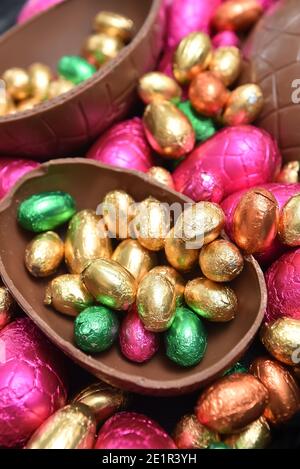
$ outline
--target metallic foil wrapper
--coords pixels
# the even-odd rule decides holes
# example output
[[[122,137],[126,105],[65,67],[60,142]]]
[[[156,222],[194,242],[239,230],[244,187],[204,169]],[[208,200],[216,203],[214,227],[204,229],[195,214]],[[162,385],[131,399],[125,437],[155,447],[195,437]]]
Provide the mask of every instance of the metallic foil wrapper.
[[[227,282],[231,281],[235,278],[242,272],[244,265],[244,260],[242,255],[238,248],[231,242],[224,240],[216,240],[201,249],[199,261],[200,263],[200,267],[204,275],[210,280],[217,282]]]
[[[59,75],[65,79],[70,81],[74,84],[77,85],[90,78],[95,74],[97,70],[96,67],[91,64],[86,60],[82,57],[73,55],[71,56],[62,56],[58,63],[57,68]]]
[[[182,94],[181,87],[177,84],[175,80],[161,72],[149,72],[141,77],[139,81],[138,88],[138,93],[140,97],[145,104],[148,104],[156,100],[163,99],[170,100],[176,98],[180,98]]]
[[[276,178],[276,182],[286,184],[294,184],[299,182],[300,166],[300,162],[298,161],[292,161],[285,164]]]
[[[174,431],[173,438],[176,445],[180,449],[203,449],[207,448],[212,443],[219,441],[218,433],[213,431],[209,429],[204,426],[199,422],[194,414],[189,414],[184,416],[183,416],[177,424]]]
[[[285,204],[280,213],[278,232],[281,241],[286,245],[294,247],[300,245],[300,194],[294,196]]]
[[[225,46],[217,48],[213,53],[212,59],[209,65],[210,71],[222,81],[226,87],[230,86],[236,81],[240,74],[242,65],[242,56],[240,51],[237,47],[231,46]]]
[[[118,14],[113,12],[102,11],[98,13],[94,19],[94,30],[100,33],[104,33],[112,37],[118,38],[122,41],[127,42],[133,37],[134,31],[134,22],[129,18],[123,15]]]
[[[124,47],[124,43],[120,39],[116,37],[112,37],[106,34],[101,33],[99,34],[95,34],[88,37],[84,44],[82,53],[85,58],[93,57],[95,66],[98,67],[102,65],[107,61],[115,58]]]
[[[69,91],[74,88],[75,85],[72,82],[62,78],[58,78],[58,79],[51,81],[51,82],[48,89],[47,98],[50,99],[54,98],[68,92]]]
[[[270,354],[282,363],[289,365],[295,365],[300,357],[300,320],[298,320],[286,317],[283,317],[272,322],[264,324],[261,330],[261,334],[260,334],[262,342]]]
[[[199,113],[211,117],[216,117],[220,115],[229,99],[229,92],[226,88],[221,79],[213,73],[209,71],[200,73],[193,79],[189,88],[189,98],[193,107]]]
[[[155,252],[147,250],[147,249],[140,245],[138,241],[130,239],[128,239],[121,242],[118,246],[114,252],[112,256],[112,260],[116,261],[124,267],[131,273],[138,283],[142,280],[142,279],[151,269],[157,265],[157,257]]]
[[[231,94],[228,99],[224,113],[222,117],[222,120],[225,125],[235,126],[240,125],[247,125],[252,123],[259,116],[264,104],[263,94],[261,89],[258,85],[252,84],[245,84],[235,89]]]
[[[133,224],[134,224],[133,228],[136,236],[140,244],[147,249],[151,251],[160,251],[164,246],[166,237],[170,227],[170,219],[168,211],[168,207],[166,207],[158,200],[150,196],[138,205],[135,218]]]
[[[48,93],[50,82],[52,78],[52,72],[50,68],[46,65],[41,63],[34,63],[29,67],[28,71],[30,82],[31,91],[34,97],[36,97],[42,100],[46,98]]]
[[[174,190],[174,184],[172,176],[170,172],[164,168],[159,166],[153,166],[148,172],[147,174],[153,179],[157,182],[166,186],[170,189]]]
[[[212,20],[213,27],[219,31],[227,30],[241,32],[248,30],[259,19],[263,12],[263,8],[258,0],[228,0],[220,5],[216,10]]]
[[[64,244],[58,235],[54,232],[48,231],[37,236],[27,245],[25,253],[25,264],[28,271],[35,277],[46,277],[55,273],[63,260],[64,256]]]
[[[7,288],[3,286],[0,286],[0,331],[11,322],[12,319],[14,314],[14,310],[16,305],[14,300],[12,296]]]
[[[180,238],[176,237],[176,233],[173,227],[168,234],[165,240],[165,252],[168,262],[176,269],[182,272],[187,272],[193,269],[197,265],[199,257],[199,249],[191,249],[186,247],[186,242]]]
[[[184,279],[173,267],[167,266],[158,266],[151,270],[152,273],[157,273],[167,277],[168,279],[172,284],[175,288],[176,300],[176,304],[178,305],[182,303],[184,295],[185,285],[186,283]]]
[[[270,428],[267,421],[264,417],[260,417],[260,418],[256,420],[239,433],[230,436],[225,439],[225,443],[231,447],[235,449],[264,449],[269,445],[271,441],[271,437]]]
[[[134,211],[134,206],[135,202],[133,198],[123,190],[114,190],[108,193],[107,193],[102,202],[102,213],[104,221],[110,233],[115,237],[122,239],[128,238],[130,234],[129,225],[135,214]]]
[[[31,92],[29,75],[25,69],[15,67],[5,71],[2,76],[6,86],[6,90],[9,95],[13,99],[18,101],[23,100],[29,97]]]

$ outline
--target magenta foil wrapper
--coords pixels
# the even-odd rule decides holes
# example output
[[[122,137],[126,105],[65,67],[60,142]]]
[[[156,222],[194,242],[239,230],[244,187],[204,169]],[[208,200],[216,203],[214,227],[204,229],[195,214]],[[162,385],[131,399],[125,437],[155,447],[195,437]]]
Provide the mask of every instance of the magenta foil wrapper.
[[[239,47],[240,45],[240,40],[236,33],[233,31],[221,31],[213,37],[212,42],[214,48],[224,47],[231,46]]]
[[[4,158],[0,157],[0,199],[4,197],[6,194],[15,184],[21,177],[30,171],[37,168],[40,165],[37,162],[28,160],[18,159],[14,159]]]
[[[28,0],[23,7],[18,17],[17,23],[22,23],[28,20],[32,17],[63,1],[64,0]]]

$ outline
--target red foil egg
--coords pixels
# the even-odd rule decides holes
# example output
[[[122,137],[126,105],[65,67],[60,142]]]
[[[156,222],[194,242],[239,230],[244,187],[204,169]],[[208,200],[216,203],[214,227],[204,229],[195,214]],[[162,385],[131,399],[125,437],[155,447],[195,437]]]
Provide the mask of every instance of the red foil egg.
[[[30,171],[37,168],[40,165],[37,162],[28,160],[18,159],[0,158],[0,198],[4,197],[6,194],[14,185],[21,177]]]

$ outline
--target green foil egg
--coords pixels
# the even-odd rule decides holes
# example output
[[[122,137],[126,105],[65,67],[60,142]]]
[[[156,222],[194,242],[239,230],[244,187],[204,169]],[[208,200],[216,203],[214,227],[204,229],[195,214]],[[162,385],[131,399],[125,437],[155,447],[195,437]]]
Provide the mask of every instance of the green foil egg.
[[[188,367],[193,366],[199,363],[203,357],[205,353],[207,345],[207,334],[202,321],[199,317],[186,307],[181,306],[176,309],[174,320],[170,328],[165,335],[166,352],[169,359],[183,367]]]
[[[190,101],[178,101],[177,99],[176,105],[186,116],[189,120],[195,132],[197,142],[198,141],[204,141],[211,137],[215,134],[217,130],[216,126],[214,122],[211,118],[203,116],[195,111],[191,105]]]
[[[82,350],[89,353],[97,353],[102,352],[110,348],[118,335],[119,323],[116,313],[108,308],[101,306],[93,306],[87,308],[78,315],[75,321],[74,330],[75,341],[78,347]]]
[[[209,449],[213,450],[218,449],[233,449],[229,447],[229,446],[222,442],[216,442],[211,444],[210,444],[208,448]]]
[[[90,78],[97,70],[93,65],[88,62],[83,58],[79,56],[63,56],[58,63],[58,71],[59,75],[77,85],[82,82]]]
[[[68,221],[76,212],[74,199],[70,194],[60,191],[55,192],[42,192],[31,196],[23,201],[20,205],[18,211],[18,221],[24,229],[37,233],[52,230]]]
[[[234,365],[224,372],[223,376],[226,376],[237,373],[248,373],[248,369],[244,364],[240,362],[236,362]]]

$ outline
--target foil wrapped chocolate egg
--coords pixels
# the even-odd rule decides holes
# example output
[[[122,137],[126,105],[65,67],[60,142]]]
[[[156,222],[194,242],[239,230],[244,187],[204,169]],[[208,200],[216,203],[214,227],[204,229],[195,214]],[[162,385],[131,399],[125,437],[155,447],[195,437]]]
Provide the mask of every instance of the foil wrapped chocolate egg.
[[[226,31],[221,31],[214,36],[213,36],[212,40],[212,44],[215,49],[219,48],[220,47],[239,47],[241,42],[240,39],[237,34],[233,31],[228,31],[224,30]]]
[[[298,363],[300,352],[300,320],[284,317],[271,322],[264,325],[261,330],[261,338],[262,342],[270,354],[282,363],[293,366]]]
[[[122,41],[127,42],[131,39],[134,33],[134,24],[133,20],[123,15],[112,12],[102,11],[96,15],[94,19],[94,30],[100,33],[104,33],[112,37],[118,38]]]
[[[64,257],[64,244],[59,236],[55,232],[49,231],[36,236],[27,246],[25,253],[25,264],[28,271],[35,277],[46,277],[51,275],[56,272]]]
[[[199,259],[200,267],[204,275],[210,280],[217,282],[227,282],[231,281],[235,278],[242,272],[244,265],[244,260],[242,255],[238,248],[231,242],[224,240],[216,240],[211,243],[203,247],[200,252],[200,257]]]
[[[294,184],[299,182],[300,176],[299,178],[300,172],[300,162],[298,161],[290,161],[283,166],[280,172],[277,176],[276,178],[276,182],[284,184]]]
[[[28,74],[26,70],[21,68],[15,67],[5,71],[2,76],[6,86],[6,90],[11,97],[12,98],[18,101],[28,98],[30,95],[31,90],[30,89],[30,79]]]
[[[151,147],[162,156],[169,159],[178,159],[188,153],[193,149],[195,142],[195,133],[190,123],[187,118],[175,105],[168,101],[163,100],[153,102],[148,105],[144,113],[143,120],[145,132]]]
[[[159,166],[153,166],[147,173],[149,177],[153,179],[157,182],[166,186],[170,189],[174,190],[174,184],[172,176],[170,172],[164,168]]]
[[[264,385],[268,391],[269,395],[269,401],[264,413],[267,420],[276,425],[283,423],[291,419],[300,408],[300,388],[289,371],[277,362],[268,358],[257,358],[251,365],[250,370]]]
[[[138,241],[130,239],[128,239],[121,242],[118,246],[114,252],[112,256],[112,260],[116,261],[124,267],[131,273],[138,283],[142,280],[142,279],[151,269],[157,265],[157,257],[155,252],[147,250],[147,249],[140,245]]]
[[[225,439],[225,443],[230,447],[237,449],[264,449],[270,444],[271,440],[271,433],[270,428],[266,419],[263,416],[253,422],[243,430],[236,434],[230,436]]]
[[[139,204],[136,209],[136,215],[134,221],[134,232],[140,244],[151,251],[158,251],[164,248],[165,239],[169,230],[170,220],[169,218],[168,207],[156,199],[150,196]]]
[[[182,303],[184,295],[185,285],[186,283],[183,277],[172,267],[164,265],[165,266],[159,266],[155,267],[150,271],[153,273],[161,274],[162,275],[168,278],[168,279],[175,288],[176,300],[176,305],[180,305]]]
[[[240,125],[247,125],[252,123],[259,115],[263,107],[264,101],[262,91],[258,85],[252,84],[245,84],[235,89],[228,98],[222,120],[225,125],[233,126]]]
[[[91,57],[94,59],[94,64],[98,67],[104,64],[107,60],[113,59],[117,56],[124,46],[123,42],[119,38],[110,36],[106,34],[100,33],[91,35],[87,38],[84,44],[82,54],[87,60]]]
[[[300,194],[294,196],[285,204],[280,213],[278,232],[281,242],[288,246],[294,247],[300,245]]]
[[[17,106],[16,110],[17,112],[21,112],[31,110],[36,106],[41,103],[41,100],[39,98],[33,97],[34,98],[29,98],[25,100],[22,100]]]
[[[206,427],[199,422],[197,418],[194,414],[188,414],[183,416],[177,424],[174,431],[173,438],[176,445],[178,449],[203,449],[208,448],[209,445],[214,442],[219,441],[218,433],[211,430]]]
[[[146,329],[153,332],[161,332],[167,330],[171,325],[174,319],[176,304],[176,293],[174,284],[165,276],[160,273],[150,271],[141,281],[138,288],[136,302],[138,313]]]
[[[82,272],[82,280],[89,292],[92,294],[96,301],[110,308],[118,310],[126,310],[134,303],[136,294],[136,281],[130,272],[121,265],[113,260],[103,259],[98,259],[91,262],[89,266]]]
[[[18,17],[17,24],[21,24],[29,20],[29,19],[51,7],[61,2],[63,0],[27,0],[21,10]]]
[[[192,81],[189,88],[189,98],[193,107],[198,113],[211,117],[216,117],[220,115],[229,99],[229,93],[221,79],[213,73],[209,71],[201,73],[199,73]]]
[[[184,113],[189,120],[195,132],[196,140],[199,141],[204,141],[211,137],[215,134],[217,130],[215,122],[211,118],[202,115],[198,113],[192,106],[191,102],[188,100],[182,101],[176,103],[177,107]]]
[[[105,223],[111,235],[118,238],[125,239],[129,236],[129,225],[134,216],[134,206],[135,202],[133,198],[123,190],[113,190],[106,194],[102,202],[101,206],[101,210],[103,217]]]
[[[173,72],[177,81],[183,84],[190,81],[201,72],[208,68],[212,54],[212,47],[210,39],[207,34],[200,32],[193,32],[181,40],[175,52],[173,62]]]
[[[265,409],[268,402],[268,391],[258,379],[249,374],[234,374],[220,379],[201,394],[196,406],[195,413],[200,423],[217,432],[225,435],[237,432],[243,429],[261,416]]]
[[[240,50],[236,47],[232,46],[223,47],[220,47],[214,51],[209,66],[210,71],[222,81],[226,87],[232,85],[237,79],[241,71],[242,62],[242,58]]]
[[[240,32],[246,31],[255,24],[255,23],[263,13],[262,5],[256,0],[228,0],[220,5],[216,10],[212,19],[212,24],[216,30],[220,31],[225,30]]]
[[[28,72],[30,81],[31,93],[36,97],[42,100],[46,98],[48,93],[50,82],[52,78],[52,72],[50,68],[46,65],[41,63],[34,63],[29,67]]]
[[[83,210],[74,215],[69,224],[65,242],[65,259],[69,272],[73,274],[80,274],[92,260],[99,258],[110,258],[112,254],[112,248],[111,241],[109,237],[102,218],[96,214],[96,212],[92,210]]]
[[[3,286],[0,286],[0,331],[10,323],[12,319],[14,314],[14,310],[16,305],[15,301],[7,288]]]
[[[32,170],[37,168],[39,165],[39,163],[34,161],[22,159],[5,158],[1,157],[0,160],[0,199],[4,197],[6,194],[15,184],[20,178]]]
[[[48,99],[52,99],[57,97],[69,91],[74,88],[75,85],[70,81],[62,78],[58,78],[58,79],[52,81],[49,85],[47,96]]]
[[[97,69],[82,57],[78,56],[63,56],[59,61],[57,67],[58,72],[60,76],[76,85],[77,85],[93,76]]]
[[[214,282],[205,278],[197,278],[188,282],[185,289],[185,300],[188,306],[196,313],[212,322],[227,322],[232,320],[236,315],[238,307],[238,299],[233,289],[226,285]]]
[[[4,116],[8,114],[12,114],[16,112],[16,107],[14,102],[8,93],[5,91],[0,94],[0,116]]]
[[[145,104],[148,104],[156,100],[163,99],[170,100],[174,98],[180,98],[182,93],[181,87],[177,84],[175,80],[164,74],[160,72],[149,72],[141,77],[139,81],[138,88],[138,93],[140,97]]]
[[[65,274],[57,277],[49,283],[46,289],[44,303],[49,306],[51,305],[58,312],[71,316],[76,316],[84,309],[93,304],[93,298],[81,280],[80,275],[70,274]]]
[[[92,449],[95,441],[96,431],[96,424],[95,419],[89,408],[86,405],[75,403],[66,406],[55,413],[35,432],[26,445],[26,449]]]
[[[174,228],[172,228],[166,237],[164,247],[166,256],[169,263],[177,270],[183,272],[187,272],[193,269],[197,265],[199,256],[199,249],[192,249],[188,247],[186,242],[182,238],[177,237],[176,232]]]

